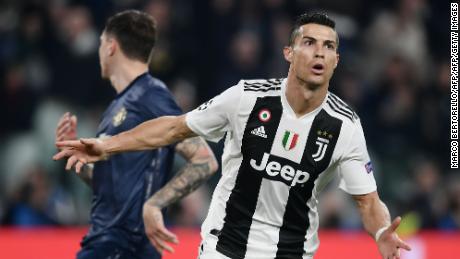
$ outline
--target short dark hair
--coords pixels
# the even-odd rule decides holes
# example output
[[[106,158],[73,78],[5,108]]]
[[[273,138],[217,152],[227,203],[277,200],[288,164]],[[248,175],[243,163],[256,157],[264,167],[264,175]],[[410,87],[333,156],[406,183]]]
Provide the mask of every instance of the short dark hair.
[[[306,24],[312,24],[310,23],[316,24],[323,25],[331,28],[335,30],[335,21],[330,18],[327,14],[320,12],[315,12],[311,13],[305,13],[299,16],[298,16],[292,29],[290,34],[289,41],[289,45],[292,46],[299,32],[300,27]],[[338,33],[337,36],[337,47],[339,43]]]
[[[152,50],[155,44],[157,36],[156,33],[156,23],[153,17],[146,13],[135,10],[127,10],[114,15],[107,20],[104,31],[115,38],[118,42],[123,53],[129,58],[142,61],[142,62],[147,63]]]

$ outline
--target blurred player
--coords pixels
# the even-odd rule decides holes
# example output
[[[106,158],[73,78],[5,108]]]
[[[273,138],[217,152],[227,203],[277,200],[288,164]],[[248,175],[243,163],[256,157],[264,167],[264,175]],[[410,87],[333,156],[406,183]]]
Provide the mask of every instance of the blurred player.
[[[73,148],[59,153],[53,158],[69,157],[69,165],[98,161],[121,152],[161,147],[188,137],[200,135],[215,142],[225,136],[222,177],[214,192],[208,215],[202,227],[202,243],[199,259],[234,258],[312,258],[319,245],[318,234],[319,219],[317,210],[319,193],[335,176],[340,178],[340,188],[351,195],[357,203],[365,229],[374,237],[382,257],[386,259],[399,258],[400,248],[411,249],[395,232],[401,219],[397,218],[391,223],[388,210],[379,198],[360,120],[354,111],[337,96],[328,91],[330,80],[339,60],[338,47],[339,43],[334,21],[324,14],[314,13],[300,16],[292,31],[288,45],[284,49],[284,57],[291,65],[286,79],[252,80],[242,80],[236,85],[184,116],[169,116],[149,121],[134,129],[101,141],[90,139],[60,142],[59,146]],[[159,234],[150,239],[157,244],[161,242],[160,251],[169,247],[163,243],[175,240],[171,233],[160,231],[163,227],[160,210],[185,193],[190,187],[200,183],[200,179],[191,179],[187,182],[170,182],[144,204],[144,223]]]
[[[203,178],[207,178],[217,170],[217,163],[212,153],[204,140],[200,138],[192,138],[175,145],[168,145],[159,149],[117,155],[91,165],[77,164],[78,175],[91,186],[94,192],[91,213],[91,225],[88,233],[83,240],[77,258],[81,259],[126,258],[161,258],[146,236],[142,219],[142,206],[147,199],[168,181],[168,173],[171,169],[174,151],[180,153],[188,162],[177,175],[194,173],[198,170]],[[109,79],[118,94],[104,113],[99,126],[97,136],[102,139],[130,129],[147,120],[166,115],[178,115],[182,113],[164,84],[147,73],[147,62],[156,39],[156,29],[154,21],[149,15],[136,11],[125,11],[115,15],[108,20],[100,39],[99,57],[103,78]],[[61,117],[56,130],[56,141],[76,139],[77,118],[67,112]],[[70,159],[65,169],[71,169],[72,163]]]

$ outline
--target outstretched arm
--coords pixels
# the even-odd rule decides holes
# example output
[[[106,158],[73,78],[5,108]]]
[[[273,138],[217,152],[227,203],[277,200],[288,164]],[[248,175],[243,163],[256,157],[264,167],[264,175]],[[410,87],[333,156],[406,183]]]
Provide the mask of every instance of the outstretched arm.
[[[187,125],[185,119],[185,115],[180,116],[166,116],[147,121],[130,130],[105,139],[83,139],[71,141],[61,141],[56,143],[57,147],[63,149],[52,158],[57,160],[68,157],[67,167],[75,167],[78,173],[83,165],[89,163],[107,159],[110,155],[127,151],[135,151],[153,149],[171,144],[196,135]]]
[[[103,141],[103,147],[105,152],[109,155],[126,151],[137,151],[141,150],[154,149],[168,145],[196,135],[187,125],[185,119],[186,115],[182,115],[180,116],[165,116],[155,119],[147,121],[132,129],[114,136]]]
[[[164,226],[161,209],[175,202],[184,197],[196,189],[206,181],[211,176],[215,173],[218,167],[217,161],[205,140],[200,137],[194,137],[183,141],[177,144],[176,151],[180,154],[187,160],[187,164],[182,168],[170,182],[157,192],[148,200],[145,203],[143,209],[143,215],[146,234],[156,249],[161,253],[165,250],[173,253],[173,249],[164,242],[178,243],[175,235],[167,230]]]
[[[357,202],[360,213],[365,230],[372,236],[375,238],[382,258],[387,259],[400,259],[400,253],[399,249],[402,248],[406,250],[411,250],[410,246],[401,240],[395,232],[401,221],[401,217],[397,217],[392,223],[391,221],[389,212],[385,204],[380,199],[376,191],[365,195],[353,195],[354,200]]]

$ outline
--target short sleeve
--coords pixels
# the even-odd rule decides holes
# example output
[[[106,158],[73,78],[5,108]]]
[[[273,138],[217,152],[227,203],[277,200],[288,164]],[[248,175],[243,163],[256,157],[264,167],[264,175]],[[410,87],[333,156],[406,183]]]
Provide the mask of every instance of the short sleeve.
[[[188,126],[192,131],[210,141],[217,142],[224,136],[226,132],[230,130],[230,124],[234,114],[238,108],[242,92],[241,85],[243,81],[228,89],[219,95],[209,100],[198,107],[194,110],[186,114],[186,122]]]
[[[354,129],[349,144],[345,150],[342,158],[339,162],[337,170],[341,178],[340,181],[339,188],[350,194],[355,195],[367,194],[376,190],[377,189],[375,179],[373,173],[373,168],[367,149],[364,134],[359,120],[355,122]]]

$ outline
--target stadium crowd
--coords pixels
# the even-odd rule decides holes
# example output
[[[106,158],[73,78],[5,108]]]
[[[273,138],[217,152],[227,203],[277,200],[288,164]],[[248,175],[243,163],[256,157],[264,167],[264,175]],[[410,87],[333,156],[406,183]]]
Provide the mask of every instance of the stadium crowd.
[[[336,20],[340,41],[340,63],[329,88],[353,106],[361,118],[375,170],[380,194],[394,215],[403,215],[405,224],[410,231],[421,229],[459,230],[460,226],[460,175],[450,169],[449,155],[450,87],[448,5],[435,0],[389,0],[376,2],[361,0],[344,1],[284,0],[212,0],[208,1],[170,0],[80,0],[17,1],[7,0],[0,3],[0,139],[0,224],[5,225],[78,225],[87,223],[91,196],[90,189],[50,158],[54,152],[54,130],[59,117],[66,111],[74,111],[79,117],[79,136],[94,136],[102,109],[115,94],[109,84],[101,79],[97,53],[100,33],[108,16],[123,9],[141,9],[153,15],[158,23],[159,39],[150,62],[150,72],[170,86],[183,110],[188,111],[234,84],[241,78],[276,78],[286,74],[288,63],[283,59],[282,48],[286,43],[294,17],[306,10],[324,10]],[[358,212],[343,195],[338,195],[334,185],[322,197],[322,225],[330,228],[355,229],[361,227]],[[211,190],[218,180],[213,178],[209,183],[169,210],[169,225],[198,226],[206,214]],[[222,145],[213,145],[218,158]],[[177,158],[177,167],[183,162]]]

